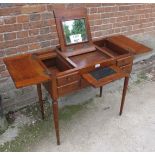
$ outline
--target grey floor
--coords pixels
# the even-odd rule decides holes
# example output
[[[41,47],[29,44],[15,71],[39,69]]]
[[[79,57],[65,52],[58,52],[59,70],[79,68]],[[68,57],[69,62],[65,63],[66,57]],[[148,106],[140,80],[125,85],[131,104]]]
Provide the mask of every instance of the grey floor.
[[[120,102],[121,91],[114,91],[105,95],[101,98],[97,97],[90,102],[85,109],[80,111],[75,115],[72,118],[68,123],[60,123],[61,145],[57,147],[54,130],[48,134],[48,136],[41,140],[38,145],[33,147],[32,151],[155,151],[155,98],[154,94],[155,86],[155,82],[148,81],[137,85],[130,88],[126,98],[126,102],[123,115],[121,117],[118,115]]]

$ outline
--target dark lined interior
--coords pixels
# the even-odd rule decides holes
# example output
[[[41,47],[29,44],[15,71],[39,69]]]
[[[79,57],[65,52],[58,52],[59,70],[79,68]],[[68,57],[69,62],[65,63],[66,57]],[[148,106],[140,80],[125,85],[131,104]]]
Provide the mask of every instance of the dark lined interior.
[[[112,69],[108,67],[100,67],[90,72],[91,75],[97,80],[99,80],[103,78],[116,73],[117,72]]]

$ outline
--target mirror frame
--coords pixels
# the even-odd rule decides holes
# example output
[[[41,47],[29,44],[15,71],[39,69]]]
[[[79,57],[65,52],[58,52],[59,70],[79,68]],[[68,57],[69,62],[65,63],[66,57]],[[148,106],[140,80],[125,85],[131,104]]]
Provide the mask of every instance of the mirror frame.
[[[69,46],[77,44],[84,43],[88,42],[88,37],[86,25],[86,19],[84,18],[78,18],[80,19],[67,20],[63,21],[63,19],[61,23],[63,34],[63,36],[65,41],[65,45],[68,46]],[[87,37],[85,41],[83,41],[75,43],[71,43],[67,44],[66,38],[64,30],[63,22],[69,21],[73,21],[74,20],[84,20],[85,28],[86,33],[86,37]]]
[[[54,10],[54,14],[56,25],[57,30],[60,44],[61,50],[64,52],[68,51],[69,48],[78,49],[79,49],[86,45],[88,46],[93,44],[92,42],[91,31],[90,33],[90,28],[87,15],[87,9],[85,8],[71,8],[73,9],[68,8],[68,9],[65,8],[61,9],[63,8]],[[71,20],[75,20],[76,19],[85,19],[85,24],[87,36],[87,41],[85,42],[81,42],[73,44],[71,44],[67,45],[66,42],[64,33],[63,28],[62,22]]]

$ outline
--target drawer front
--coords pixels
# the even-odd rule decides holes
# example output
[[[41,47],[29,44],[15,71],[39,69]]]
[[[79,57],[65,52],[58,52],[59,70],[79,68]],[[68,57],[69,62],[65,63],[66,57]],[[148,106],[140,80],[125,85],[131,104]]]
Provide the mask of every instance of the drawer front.
[[[133,60],[133,57],[132,56],[128,56],[128,57],[121,58],[117,60],[117,66],[121,66],[119,67],[124,66],[130,64],[132,64]]]
[[[66,94],[70,93],[79,89],[80,89],[80,82],[78,81],[76,81],[62,86],[60,87],[58,87],[58,95],[60,96],[64,96]]]
[[[79,80],[79,76],[78,72],[74,72],[76,73],[73,73],[59,77],[57,79],[57,83],[58,87],[61,86],[71,83],[75,81],[78,81]]]
[[[132,69],[132,64],[128,64],[130,65],[127,65],[120,67],[124,72],[125,70],[125,72],[130,74]]]

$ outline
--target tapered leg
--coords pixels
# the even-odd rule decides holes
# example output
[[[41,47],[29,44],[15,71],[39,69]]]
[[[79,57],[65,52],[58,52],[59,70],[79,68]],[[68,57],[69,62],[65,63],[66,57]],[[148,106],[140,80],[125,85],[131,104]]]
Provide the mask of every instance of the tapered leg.
[[[37,90],[39,99],[40,107],[42,115],[42,119],[44,119],[44,105],[43,101],[42,96],[41,84],[37,84]]]
[[[122,96],[121,104],[120,111],[119,115],[121,115],[123,110],[125,99],[126,94],[128,86],[129,78],[130,77],[125,77],[124,84],[124,86]]]
[[[100,97],[102,97],[102,85],[100,88]]]
[[[59,124],[58,111],[58,104],[57,100],[55,101],[53,101],[53,108],[54,122],[55,128],[57,141],[57,145],[60,145],[60,141],[59,128]]]

